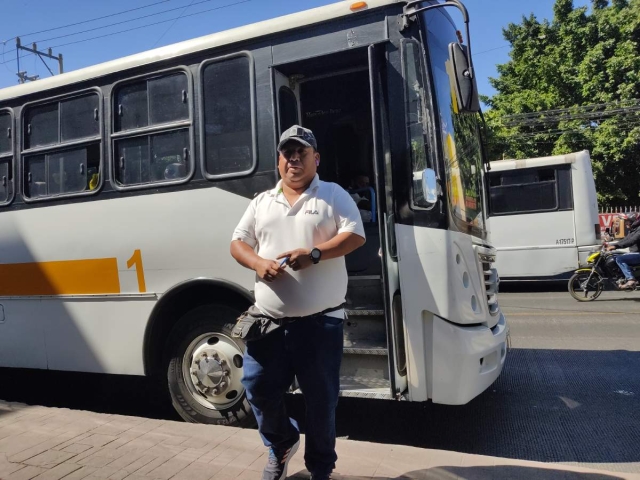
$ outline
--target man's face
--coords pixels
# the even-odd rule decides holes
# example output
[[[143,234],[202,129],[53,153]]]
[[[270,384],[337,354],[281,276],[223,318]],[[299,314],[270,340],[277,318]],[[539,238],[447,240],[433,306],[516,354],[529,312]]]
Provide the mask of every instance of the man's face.
[[[301,188],[309,184],[315,175],[317,170],[317,162],[319,162],[320,156],[312,147],[306,147],[300,143],[295,141],[290,141],[283,146],[279,154],[279,158],[278,167],[280,175],[286,185],[292,188]]]
[[[364,175],[358,175],[355,180],[355,184],[357,188],[365,188],[369,186],[369,177]]]

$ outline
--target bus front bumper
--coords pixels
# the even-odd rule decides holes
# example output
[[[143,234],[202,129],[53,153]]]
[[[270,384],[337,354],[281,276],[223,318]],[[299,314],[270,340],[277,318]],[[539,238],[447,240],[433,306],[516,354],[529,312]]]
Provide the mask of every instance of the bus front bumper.
[[[431,398],[434,403],[457,405],[466,404],[488,388],[498,377],[502,371],[506,358],[508,347],[509,328],[504,315],[500,311],[498,323],[491,329],[485,326],[476,326],[466,327],[454,324],[436,316],[433,319],[433,328],[432,385]]]

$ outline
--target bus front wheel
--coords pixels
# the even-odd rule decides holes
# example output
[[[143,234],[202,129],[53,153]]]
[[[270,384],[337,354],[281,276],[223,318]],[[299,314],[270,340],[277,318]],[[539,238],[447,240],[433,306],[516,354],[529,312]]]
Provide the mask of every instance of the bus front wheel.
[[[255,421],[242,384],[244,343],[231,337],[231,333],[235,320],[241,314],[238,310],[223,304],[212,304],[198,307],[186,313],[178,322],[169,336],[168,351],[169,361],[167,371],[168,384],[173,406],[181,417],[188,422],[246,427],[254,425]]]

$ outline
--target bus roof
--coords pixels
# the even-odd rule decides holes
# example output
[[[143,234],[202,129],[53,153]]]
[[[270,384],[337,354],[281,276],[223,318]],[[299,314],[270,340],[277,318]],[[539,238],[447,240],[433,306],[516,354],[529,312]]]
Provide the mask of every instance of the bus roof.
[[[588,150],[562,155],[543,157],[514,160],[514,159],[494,161],[490,162],[491,171],[505,171],[517,169],[530,168],[548,166],[563,164],[572,164],[584,160],[590,161],[590,156]]]
[[[0,89],[0,102],[18,97],[100,77],[113,73],[131,68],[149,64],[162,60],[243,41],[331,20],[353,14],[349,7],[356,1],[343,0],[336,3],[220,32],[143,52],[136,54],[29,83]],[[393,4],[406,2],[406,0],[367,0],[367,10],[373,9]],[[358,10],[356,14],[365,10]]]

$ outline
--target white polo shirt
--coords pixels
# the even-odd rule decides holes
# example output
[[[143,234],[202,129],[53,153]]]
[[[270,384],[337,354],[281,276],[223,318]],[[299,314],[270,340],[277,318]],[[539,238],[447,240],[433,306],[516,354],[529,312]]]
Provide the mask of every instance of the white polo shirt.
[[[254,248],[260,257],[273,260],[279,255],[287,251],[302,248],[310,249],[331,239],[340,233],[349,232],[365,237],[364,229],[357,205],[345,190],[337,184],[320,181],[317,174],[309,187],[291,207],[283,194],[281,180],[275,189],[264,192],[253,199],[233,234],[233,240],[241,240]],[[306,316],[344,304],[348,280],[344,257],[322,260],[317,264],[296,272],[286,267],[283,275],[269,284],[256,276],[255,293],[256,305],[262,312],[275,318]]]

